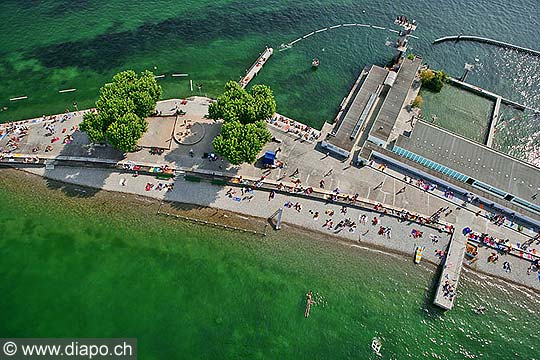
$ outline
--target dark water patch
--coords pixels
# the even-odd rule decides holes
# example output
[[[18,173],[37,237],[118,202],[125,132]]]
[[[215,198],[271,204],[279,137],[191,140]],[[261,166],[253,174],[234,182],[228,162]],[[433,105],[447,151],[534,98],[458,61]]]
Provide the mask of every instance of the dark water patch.
[[[61,1],[56,4],[54,4],[43,14],[52,17],[66,16],[72,13],[77,13],[82,12],[89,9],[91,1],[87,0],[70,0],[69,2]],[[40,1],[36,1],[37,3],[42,2]]]
[[[252,36],[278,32],[283,29],[283,24],[288,24],[287,31],[299,27],[305,27],[305,20],[312,18],[312,14],[318,10],[312,6],[292,5],[278,11],[267,9],[262,10],[255,4],[236,2],[222,6],[204,8],[204,15],[190,14],[156,23],[146,23],[134,30],[114,32],[119,25],[115,24],[107,33],[88,39],[44,46],[33,50],[26,54],[26,58],[30,59],[34,58],[39,60],[41,64],[49,68],[75,67],[92,70],[98,72],[106,72],[119,67],[126,62],[129,57],[147,52],[153,48],[158,48],[206,43],[219,39],[233,39],[247,35]]]

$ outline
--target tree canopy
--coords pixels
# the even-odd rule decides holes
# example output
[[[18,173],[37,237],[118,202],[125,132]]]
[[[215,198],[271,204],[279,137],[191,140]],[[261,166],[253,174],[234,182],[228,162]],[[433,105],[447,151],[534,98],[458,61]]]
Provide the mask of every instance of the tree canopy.
[[[265,120],[273,116],[276,110],[276,103],[271,89],[264,85],[255,85],[249,93],[236,82],[230,81],[225,86],[225,91],[209,108],[209,116],[214,119],[223,119],[224,123],[220,133],[213,141],[213,146],[216,152],[226,158],[231,164],[238,165],[245,162],[250,163],[255,162],[257,155],[266,143],[271,140],[271,135],[266,126]]]
[[[447,73],[441,70],[436,71],[436,72],[430,69],[425,69],[420,72],[420,77],[422,82],[422,86],[434,92],[440,92],[440,91],[445,83],[448,82],[449,76]]]
[[[422,96],[418,95],[419,96],[416,96],[411,105],[414,108],[421,108],[423,104],[423,100]]]
[[[249,124],[272,117],[276,110],[276,103],[271,89],[265,85],[254,85],[249,93],[236,82],[230,80],[225,86],[225,90],[215,103],[211,104],[209,108],[209,117],[215,120],[222,119],[226,122],[234,120],[241,122],[243,124]]]
[[[115,148],[124,151],[132,151],[136,149],[137,143],[147,129],[147,124],[145,118],[149,116],[154,109],[162,93],[161,87],[157,83],[152,72],[145,71],[138,75],[132,70],[127,70],[115,75],[111,84],[106,85],[101,88],[99,98],[96,102],[97,113],[85,113],[81,126],[81,130],[85,131],[92,142],[102,142],[107,141]]]
[[[259,121],[249,124],[243,124],[235,120],[224,122],[220,133],[213,141],[213,146],[216,152],[226,158],[231,164],[238,165],[245,162],[250,163],[254,163],[258,154],[266,143],[271,140],[271,133],[267,130],[265,121]]]

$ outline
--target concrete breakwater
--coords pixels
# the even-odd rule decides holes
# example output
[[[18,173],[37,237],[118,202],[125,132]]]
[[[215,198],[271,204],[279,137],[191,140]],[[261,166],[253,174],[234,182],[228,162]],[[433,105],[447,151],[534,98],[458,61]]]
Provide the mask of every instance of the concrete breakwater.
[[[476,36],[466,35],[459,35],[455,36],[448,36],[437,39],[433,41],[433,44],[449,41],[463,41],[461,40],[480,42],[489,44],[522,52],[537,56],[540,56],[540,51],[508,43],[488,38]]]

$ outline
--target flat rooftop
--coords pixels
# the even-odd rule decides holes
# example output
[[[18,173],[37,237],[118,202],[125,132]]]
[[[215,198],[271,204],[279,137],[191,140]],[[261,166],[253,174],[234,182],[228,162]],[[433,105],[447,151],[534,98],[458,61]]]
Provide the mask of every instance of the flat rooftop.
[[[535,194],[540,194],[540,169],[480,144],[474,142],[422,121],[418,121],[410,137],[400,136],[396,142],[397,146],[461,173],[469,177],[503,191],[537,206],[540,205],[540,195],[535,199]]]
[[[369,71],[356,95],[350,103],[348,110],[337,125],[337,131],[335,132],[335,136],[329,136],[327,142],[344,150],[350,152],[356,143],[357,137],[351,138],[351,136],[372,94],[377,92],[378,87],[382,85],[388,73],[388,70],[375,65],[373,65]]]
[[[402,62],[395,81],[391,88],[390,88],[382,106],[370,132],[370,136],[373,136],[385,142],[387,142],[400,112],[403,107],[409,91],[418,70],[422,63],[422,59],[416,56],[414,60],[410,60],[406,58]]]

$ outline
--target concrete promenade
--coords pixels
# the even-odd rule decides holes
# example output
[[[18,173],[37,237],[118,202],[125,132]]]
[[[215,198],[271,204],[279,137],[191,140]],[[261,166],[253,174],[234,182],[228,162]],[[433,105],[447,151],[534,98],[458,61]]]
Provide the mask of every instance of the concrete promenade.
[[[490,126],[486,142],[486,146],[490,147],[491,148],[493,144],[494,137],[497,123],[499,118],[500,108],[502,101],[502,97],[498,96],[496,99],[496,101],[491,119],[490,124]]]
[[[463,265],[467,240],[465,236],[458,230],[453,235],[450,241],[442,272],[438,283],[435,295],[434,304],[444,309],[449,310],[453,308],[456,297],[456,292]],[[463,224],[455,224],[459,227],[463,226]]]
[[[130,161],[137,164],[158,165],[167,165],[179,170],[259,180],[264,175],[264,182],[274,186],[280,183],[290,187],[293,181],[300,181],[303,188],[312,187],[315,194],[332,194],[335,190],[343,194],[357,195],[360,203],[365,203],[366,215],[378,203],[397,210],[405,209],[428,217],[442,208],[448,208],[441,216],[442,221],[454,224],[463,223],[479,232],[484,232],[501,239],[509,239],[514,244],[523,243],[536,234],[534,230],[517,231],[518,223],[510,219],[505,221],[505,226],[496,226],[485,217],[489,212],[466,203],[462,197],[448,198],[443,195],[444,188],[426,191],[403,179],[406,173],[387,167],[381,172],[377,163],[360,169],[314,150],[315,144],[270,128],[273,134],[282,139],[282,143],[268,143],[263,150],[279,150],[278,158],[286,164],[282,169],[262,169],[258,164],[252,165],[232,166],[223,160],[213,161],[202,158],[203,153],[213,152],[211,141],[222,126],[219,122],[207,125],[205,138],[199,143],[189,146],[173,143],[171,149],[159,155],[144,150],[124,155],[108,147],[90,144],[84,133],[71,129],[77,126],[83,116],[76,115],[69,119],[56,122],[56,133],[64,134],[63,129],[74,138],[69,144],[54,143],[54,149],[45,153],[44,148],[51,140],[42,124],[30,125],[28,133],[19,143],[19,148],[14,154],[38,155],[43,158],[74,159],[84,160],[99,159],[110,164]],[[319,219],[315,221],[305,206],[303,198],[292,197],[292,194],[277,194],[280,204],[274,200],[269,202],[265,194],[258,207],[241,206],[245,201],[237,202],[218,194],[226,190],[212,185],[214,198],[208,196],[200,198],[206,190],[197,188],[175,196],[184,183],[180,176],[174,191],[167,193],[170,200],[222,208],[261,217],[269,216],[285,203],[286,198],[304,205],[300,216],[293,208],[286,209],[283,221],[311,229],[345,237],[356,242],[368,230],[365,236],[378,230],[391,217],[384,218],[380,226],[362,229],[357,220],[361,209],[348,209],[350,213],[355,215],[357,228],[352,232],[344,228],[337,234],[322,227],[325,210],[319,206],[325,203],[315,199],[308,199],[320,205],[311,205],[313,212],[319,211]],[[136,188],[128,191],[127,187],[119,187],[120,176],[115,169],[95,169],[84,167],[61,167],[60,161],[54,169],[33,168],[27,169],[42,175],[64,181],[115,191],[120,190],[150,196],[156,191],[145,192],[144,187],[152,178],[141,177],[127,179],[128,184],[137,183]],[[493,249],[485,248],[479,255],[478,261],[470,266],[476,269],[537,288],[539,283],[534,272],[527,277],[526,270],[530,262],[509,255],[508,259],[513,265],[513,272],[508,274],[501,269],[501,264],[487,263],[487,257]],[[383,235],[370,238],[369,242],[413,255],[415,242],[409,237],[412,226],[420,226],[412,223],[402,230],[403,225],[393,218],[398,223],[389,226],[392,230],[391,243]],[[208,99],[195,97],[189,99],[185,105],[178,106],[188,114],[206,115]],[[442,240],[437,247],[426,247],[426,259],[438,261],[437,257],[429,256],[428,252],[445,251]],[[158,108],[164,110],[175,108],[179,101],[175,99],[158,103]],[[6,146],[7,139],[0,140],[0,148]],[[37,154],[32,151],[32,147],[41,147]],[[203,186],[189,183],[186,187]],[[422,241],[430,234],[426,230]],[[337,215],[340,210],[339,206],[334,211]],[[341,220],[334,218],[335,225]]]

